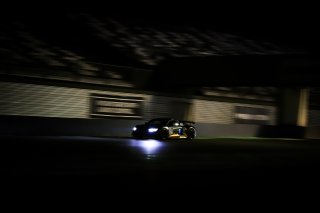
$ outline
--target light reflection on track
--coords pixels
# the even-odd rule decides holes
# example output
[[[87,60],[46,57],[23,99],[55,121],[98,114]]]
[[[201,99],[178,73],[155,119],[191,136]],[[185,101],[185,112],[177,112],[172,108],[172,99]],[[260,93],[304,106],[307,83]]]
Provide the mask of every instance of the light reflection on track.
[[[150,155],[155,155],[159,154],[160,150],[164,148],[164,147],[168,145],[164,142],[152,139],[141,140],[131,139],[129,141],[129,146],[133,147],[137,147],[143,154]]]

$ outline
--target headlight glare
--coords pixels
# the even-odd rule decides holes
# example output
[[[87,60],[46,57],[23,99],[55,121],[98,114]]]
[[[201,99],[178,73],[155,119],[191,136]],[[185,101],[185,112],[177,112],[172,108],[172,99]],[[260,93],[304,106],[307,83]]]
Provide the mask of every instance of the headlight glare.
[[[149,128],[148,131],[149,133],[153,133],[157,131],[159,129],[157,128]]]

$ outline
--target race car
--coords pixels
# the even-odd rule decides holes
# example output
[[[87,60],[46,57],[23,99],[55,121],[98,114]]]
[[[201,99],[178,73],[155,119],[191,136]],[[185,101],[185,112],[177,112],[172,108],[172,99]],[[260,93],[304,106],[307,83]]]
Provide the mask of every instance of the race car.
[[[194,126],[195,122],[191,121],[178,120],[173,118],[157,118],[149,121],[144,124],[140,125],[136,125],[132,130],[132,136],[135,138],[154,138],[163,140],[170,139],[182,139],[180,138],[189,139],[194,139],[196,136],[196,130]]]

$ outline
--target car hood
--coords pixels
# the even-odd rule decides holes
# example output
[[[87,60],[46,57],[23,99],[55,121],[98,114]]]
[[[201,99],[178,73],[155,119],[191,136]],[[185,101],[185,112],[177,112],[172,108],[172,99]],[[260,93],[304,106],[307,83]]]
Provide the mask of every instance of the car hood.
[[[141,125],[136,125],[137,128],[159,128],[163,126],[164,125],[155,125],[143,124]]]

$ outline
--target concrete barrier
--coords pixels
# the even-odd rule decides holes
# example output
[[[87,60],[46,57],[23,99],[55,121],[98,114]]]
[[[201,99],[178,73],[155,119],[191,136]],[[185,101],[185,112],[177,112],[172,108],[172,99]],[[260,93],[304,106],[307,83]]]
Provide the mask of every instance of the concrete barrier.
[[[320,126],[311,126],[307,128],[306,133],[306,138],[313,139],[320,139]]]
[[[45,117],[11,116],[1,116],[0,127],[0,134],[3,135],[73,135],[96,136],[101,136],[124,137],[129,137],[131,133],[131,130],[135,124],[140,121],[135,120],[115,119],[89,119],[67,118],[53,118]]]
[[[61,135],[74,136],[72,135],[91,136],[130,137],[132,128],[137,124],[141,124],[145,122],[144,120],[118,119],[90,119],[68,118],[38,117],[24,116],[0,116],[0,135]],[[307,128],[296,126],[279,126],[236,124],[220,124],[196,123],[197,137],[201,138],[224,137],[258,137],[281,138],[320,138],[320,126],[309,127]]]

